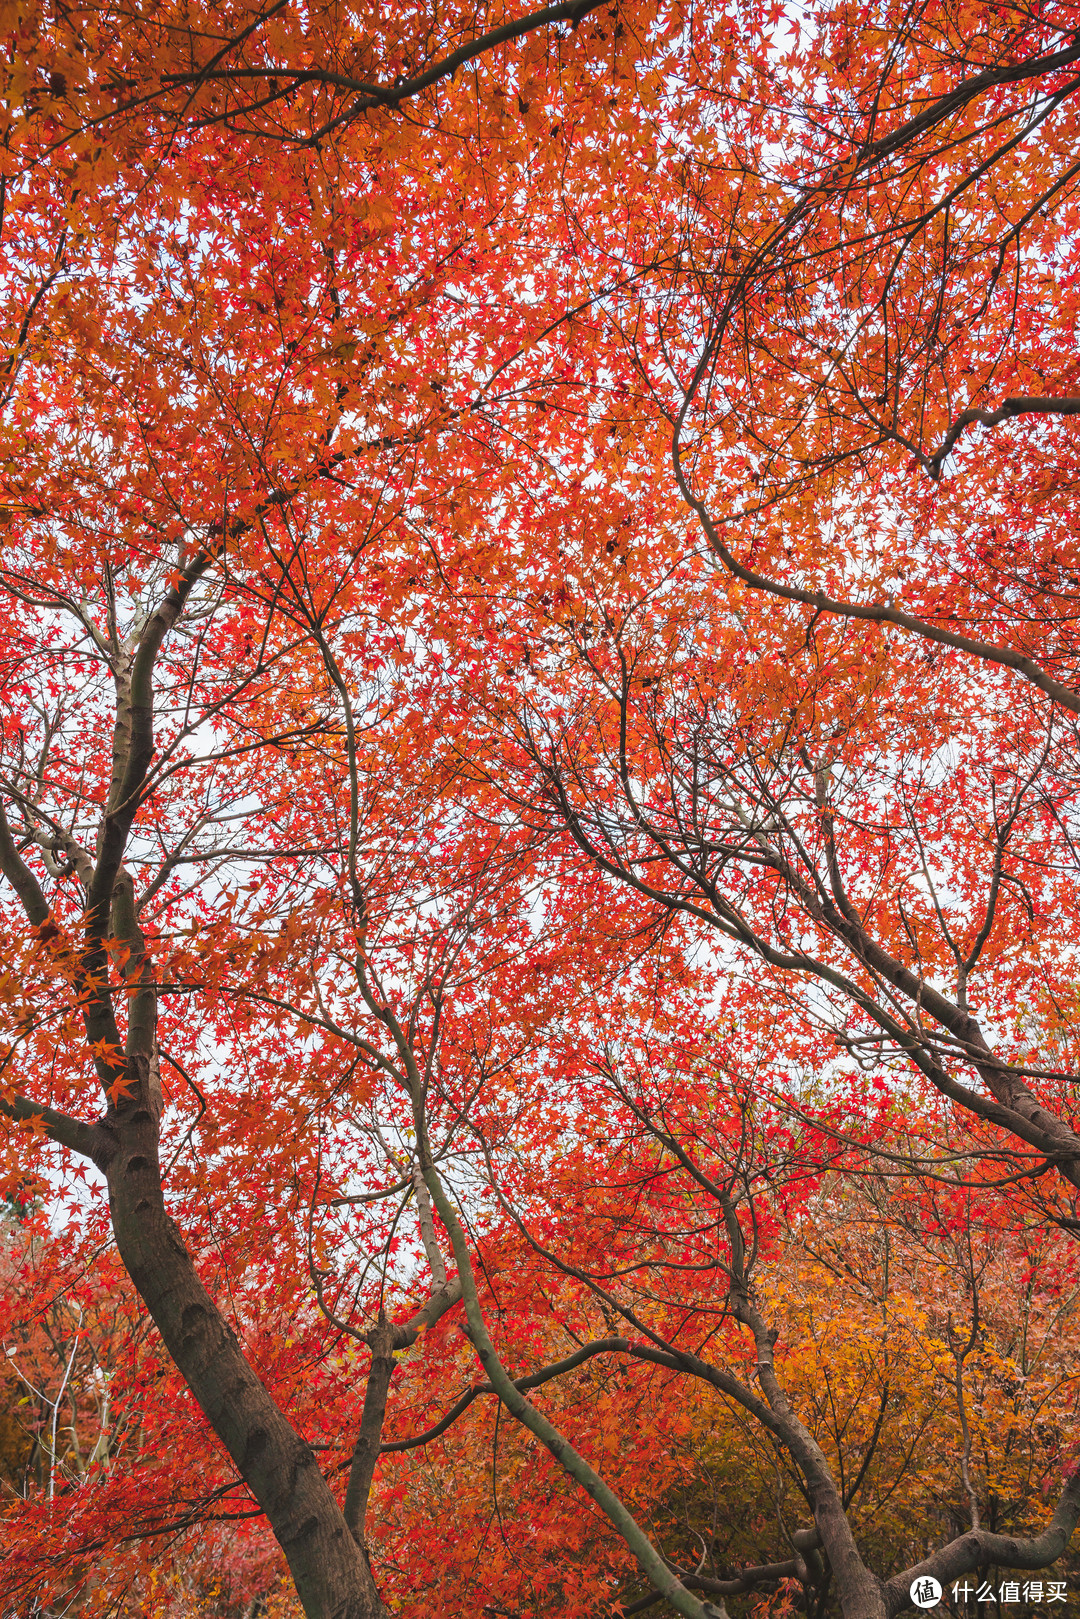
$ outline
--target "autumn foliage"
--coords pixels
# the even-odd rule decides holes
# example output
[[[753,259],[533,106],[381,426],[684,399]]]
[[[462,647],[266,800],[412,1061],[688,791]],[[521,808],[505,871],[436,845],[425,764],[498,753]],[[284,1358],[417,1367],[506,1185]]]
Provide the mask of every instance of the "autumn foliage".
[[[4,6],[0,107],[0,1066],[1,1599],[7,1613],[373,1619],[380,1615],[774,1615],[890,1619],[931,1576],[954,1614],[982,1612],[964,1581],[1068,1581],[1080,1501],[1076,975],[1080,559],[1077,555],[1080,13],[1067,4],[763,5],[756,0],[571,0],[542,9],[156,3]]]

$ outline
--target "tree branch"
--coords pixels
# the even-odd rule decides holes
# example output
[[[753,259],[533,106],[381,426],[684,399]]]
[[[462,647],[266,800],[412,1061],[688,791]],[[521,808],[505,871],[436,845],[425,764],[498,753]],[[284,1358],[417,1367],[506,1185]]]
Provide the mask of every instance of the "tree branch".
[[[218,52],[210,65],[191,72],[163,75],[162,84],[196,90],[210,83],[231,83],[254,80],[272,81],[280,87],[270,99],[276,100],[304,84],[316,84],[338,89],[355,98],[347,110],[304,139],[304,144],[313,144],[340,125],[376,108],[391,110],[447,77],[453,77],[457,70],[493,49],[547,25],[563,21],[576,23],[609,0],[568,0],[505,23],[469,41],[413,77],[390,84],[378,84],[319,68],[300,69],[263,67],[239,68],[217,68],[222,52]],[[202,120],[208,124],[236,115],[236,107]]]
[[[0,1096],[0,1112],[16,1122],[30,1125],[39,1124],[50,1139],[92,1161],[103,1170],[115,1148],[115,1141],[109,1132],[99,1124],[82,1120],[46,1106],[18,1093]]]
[[[13,839],[2,801],[0,801],[0,870],[14,888],[28,919],[34,927],[40,928],[50,919],[50,907],[37,879],[21,857]]]
[[[378,1325],[367,1335],[372,1355],[359,1432],[352,1455],[343,1512],[346,1524],[357,1543],[363,1548],[366,1514],[375,1468],[381,1452],[380,1442],[388,1394],[394,1368],[393,1328],[381,1311]]]
[[[911,1568],[889,1580],[885,1586],[887,1610],[891,1619],[911,1605],[909,1592],[912,1582],[924,1576],[934,1577],[944,1585],[980,1568],[991,1565],[1022,1569],[1043,1569],[1057,1561],[1067,1549],[1080,1517],[1080,1473],[1079,1469],[1067,1480],[1049,1524],[1041,1535],[1030,1539],[973,1529]]]
[[[564,1359],[513,1381],[518,1391],[526,1391],[562,1375],[598,1354],[605,1353],[634,1353],[633,1347],[628,1339],[621,1337],[611,1337],[585,1345]],[[381,1450],[386,1453],[414,1448],[427,1443],[445,1432],[480,1395],[497,1393],[494,1383],[487,1381],[475,1385],[464,1393],[436,1425],[418,1435],[384,1444]],[[672,1368],[679,1369],[677,1362],[671,1361]]]
[[[964,410],[948,431],[939,448],[923,460],[931,479],[938,480],[945,460],[966,427],[977,424],[990,428],[1006,420],[1029,414],[1072,416],[1080,413],[1080,399],[1036,396],[1007,397],[1002,406],[994,412],[975,407]]]
[[[779,598],[812,607],[817,611],[869,622],[889,624],[911,631],[926,639],[1015,671],[1072,713],[1080,715],[1080,694],[1050,676],[1033,660],[1014,650],[943,628],[886,603],[853,603],[830,597],[823,592],[783,584],[751,570],[738,561],[723,540],[704,502],[694,495],[682,472],[677,443],[674,452],[677,477],[683,497],[699,519],[711,549],[733,575],[751,589],[760,590]]]

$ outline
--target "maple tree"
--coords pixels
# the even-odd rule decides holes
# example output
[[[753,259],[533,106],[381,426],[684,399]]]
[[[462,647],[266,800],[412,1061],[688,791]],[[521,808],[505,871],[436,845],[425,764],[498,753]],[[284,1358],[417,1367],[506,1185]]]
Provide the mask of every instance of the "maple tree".
[[[1067,1238],[1026,1254],[1028,1286],[1021,1302],[1014,1287],[1018,1256],[996,1222],[970,1221],[963,1231],[945,1228],[965,1194],[927,1185],[903,1212],[880,1181],[867,1197],[849,1180],[840,1203],[831,1189],[782,1234],[782,1254],[759,1273],[776,1327],[784,1387],[837,1469],[860,1544],[883,1574],[897,1573],[966,1524],[970,1507],[956,1463],[969,1428],[969,1478],[992,1527],[1014,1533],[1037,1526],[1060,1465],[1057,1447],[1073,1421],[1072,1347],[1059,1337],[1053,1317],[1070,1292]],[[606,1471],[688,1572],[701,1563],[737,1613],[754,1585],[733,1573],[755,1567],[766,1587],[786,1581],[814,1611],[829,1611],[828,1583],[800,1524],[807,1509],[798,1474],[758,1425],[703,1385],[601,1356],[564,1378],[557,1408],[560,1427],[603,1448]],[[620,1589],[623,1609],[652,1605],[628,1569],[625,1549],[586,1517],[493,1410],[475,1417],[479,1454],[470,1456],[451,1432],[409,1475],[409,1488],[386,1510],[388,1561],[395,1565],[424,1516],[449,1513],[466,1532],[410,1592],[419,1612],[466,1611],[482,1546],[483,1590],[493,1611],[600,1610],[603,1590]],[[580,1295],[559,1295],[555,1312],[568,1332],[595,1342],[605,1337],[605,1319]],[[552,1360],[554,1315],[545,1306],[532,1356]],[[706,1310],[713,1301],[705,1286],[684,1284],[678,1302]],[[785,1528],[797,1537],[805,1557],[801,1589]],[[737,1341],[724,1341],[722,1359],[729,1367],[743,1361]],[[977,1350],[967,1341],[973,1303],[978,1319]],[[641,1221],[640,1173],[630,1211]],[[628,1246],[624,1219],[616,1225],[619,1251]],[[931,1207],[943,1220],[933,1235],[926,1217]],[[596,1580],[591,1609],[581,1586]],[[722,1358],[715,1333],[709,1359]],[[423,1420],[411,1415],[409,1430],[423,1430]]]
[[[1002,1454],[987,1431],[1030,1373],[971,1232],[1027,1268],[1028,1312],[1062,1361],[1080,1159],[1074,1116],[1075,541],[1076,18],[1068,6],[662,7],[628,3],[381,13],[316,6],[8,8],[3,106],[3,810],[6,1191],[36,1175],[90,1253],[105,1240],[103,1191],[120,1267],[108,1281],[134,1322],[116,1355],[134,1389],[153,1364],[132,1285],[193,1401],[155,1427],[146,1397],[130,1408],[153,1437],[130,1469],[64,1474],[62,1551],[56,1473],[13,1517],[12,1589],[29,1590],[46,1555],[69,1577],[90,1548],[251,1511],[270,1525],[308,1615],[372,1615],[519,1585],[512,1540],[468,1575],[414,1515],[433,1490],[475,1526],[473,1405],[492,1406],[517,1470],[548,1452],[526,1510],[533,1592],[571,1614],[667,1603],[695,1619],[755,1590],[865,1619],[903,1610],[913,1578],[1055,1565],[1080,1516],[1068,1375],[1046,1392],[1052,1428]],[[733,1414],[781,1458],[780,1531],[691,1552],[669,1504],[715,1447],[731,1455]],[[905,1512],[934,1512],[941,1534],[870,1536],[857,1498],[952,1373],[947,1459],[898,1465]],[[904,1286],[880,1319],[926,1344],[895,1373],[912,1397],[899,1415],[883,1393],[892,1348],[867,1314],[868,1238],[901,1223]],[[853,1351],[832,1337],[813,1234],[842,1261]],[[399,1414],[427,1412],[450,1461],[412,1465]],[[847,1425],[814,1404],[819,1368],[862,1389]],[[51,1303],[26,1305],[26,1323],[90,1307],[58,1261]],[[186,1498],[159,1453],[174,1442],[198,1459],[205,1486]],[[624,1428],[640,1408],[671,1438],[661,1463]],[[869,1213],[864,1189],[886,1173],[900,1186]],[[485,1380],[459,1397],[467,1340]]]

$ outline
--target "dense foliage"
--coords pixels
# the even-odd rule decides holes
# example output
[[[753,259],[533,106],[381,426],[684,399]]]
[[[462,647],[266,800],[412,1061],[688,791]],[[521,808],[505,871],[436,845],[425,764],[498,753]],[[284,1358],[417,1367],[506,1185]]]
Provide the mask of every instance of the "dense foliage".
[[[1080,558],[1077,554],[1080,13],[1057,3],[782,6],[575,0],[540,10],[105,2],[93,7],[5,5],[0,134],[0,672],[2,1322],[0,1588],[10,1613],[552,1615],[896,1615],[931,1576],[954,1612],[981,1612],[976,1586],[1015,1581],[1030,1612],[1067,1576],[1080,1496],[1076,1361],[1080,1155],[1075,1092]]]

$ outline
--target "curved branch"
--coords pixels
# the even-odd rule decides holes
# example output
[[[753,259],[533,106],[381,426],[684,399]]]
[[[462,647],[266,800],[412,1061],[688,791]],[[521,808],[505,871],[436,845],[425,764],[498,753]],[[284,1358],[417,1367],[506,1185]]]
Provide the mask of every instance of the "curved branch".
[[[49,1139],[91,1160],[103,1171],[115,1148],[115,1141],[111,1134],[99,1124],[80,1119],[34,1101],[20,1094],[0,1096],[0,1112],[16,1122],[30,1126],[39,1125]]]
[[[499,1358],[484,1321],[464,1231],[426,1151],[421,1164],[433,1202],[452,1245],[462,1285],[467,1321],[466,1332],[502,1403],[517,1421],[537,1438],[574,1481],[595,1501],[628,1547],[652,1585],[665,1596],[673,1608],[688,1619],[720,1619],[719,1611],[711,1604],[697,1600],[671,1569],[623,1502],[562,1434],[522,1395]],[[423,1141],[423,1120],[417,1110],[415,1117]]]
[[[1070,416],[1080,414],[1080,399],[1037,396],[1017,396],[1006,398],[999,409],[993,412],[975,407],[964,410],[950,428],[938,449],[924,459],[929,476],[936,481],[940,476],[943,463],[966,427],[977,424],[990,428],[1006,420],[1029,414]]]
[[[275,90],[261,105],[277,100],[302,85],[315,84],[340,90],[355,98],[344,112],[304,139],[304,144],[313,144],[340,125],[374,109],[393,110],[486,53],[549,24],[566,21],[575,24],[609,0],[569,0],[507,22],[471,40],[412,77],[390,84],[373,83],[319,68],[298,69],[263,67],[218,69],[220,50],[208,66],[185,73],[163,75],[162,84],[195,91],[207,84],[259,80],[274,83]],[[235,107],[200,121],[210,124],[237,115]]]
[[[817,611],[869,622],[888,624],[916,633],[926,639],[1015,671],[1072,713],[1080,715],[1080,694],[1047,674],[1035,661],[1014,650],[943,628],[886,603],[852,603],[771,579],[748,568],[738,561],[722,539],[715,523],[702,500],[694,495],[681,468],[679,447],[676,443],[674,450],[676,476],[683,498],[699,519],[710,548],[730,573],[750,588],[811,607]]]
[[[2,801],[0,801],[0,870],[14,888],[27,918],[34,927],[39,929],[50,919],[50,907],[37,878],[21,857],[13,839]]]
[[[1080,1470],[1076,1470],[1065,1484],[1050,1522],[1041,1535],[1030,1539],[977,1529],[969,1531],[919,1563],[888,1581],[885,1586],[886,1605],[890,1619],[910,1606],[910,1587],[915,1580],[925,1576],[935,1578],[944,1585],[980,1568],[996,1565],[1006,1568],[1039,1569],[1048,1567],[1060,1558],[1068,1547],[1080,1517]]]
[[[526,1391],[564,1374],[598,1354],[605,1353],[634,1353],[633,1347],[628,1339],[620,1337],[610,1337],[584,1346],[562,1360],[514,1381],[514,1386],[520,1391]],[[498,1392],[492,1382],[484,1381],[467,1390],[436,1425],[420,1434],[405,1439],[384,1443],[381,1448],[382,1453],[401,1451],[425,1444],[439,1436],[449,1428],[479,1396]]]

